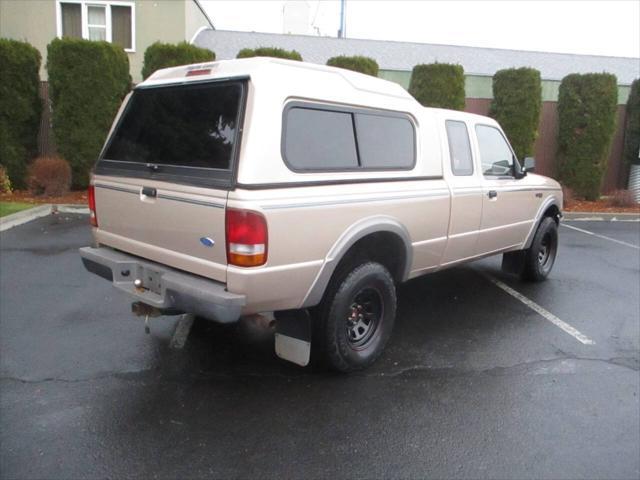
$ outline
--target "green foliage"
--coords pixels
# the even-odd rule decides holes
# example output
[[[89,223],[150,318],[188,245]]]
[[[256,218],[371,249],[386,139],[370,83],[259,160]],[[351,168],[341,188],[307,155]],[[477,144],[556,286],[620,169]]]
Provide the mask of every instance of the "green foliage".
[[[626,107],[627,123],[625,132],[624,159],[628,162],[632,164],[640,165],[640,80],[637,79],[632,82],[630,94]]]
[[[292,50],[290,51],[279,48],[271,47],[261,47],[253,49],[246,48],[239,51],[236,58],[263,57],[268,57],[281,58],[293,60],[302,61],[302,57],[299,52]]]
[[[598,198],[603,175],[606,170],[609,150],[615,127],[617,96],[617,80],[615,75],[605,73],[571,74],[562,79],[559,91],[558,108],[559,127],[558,134],[558,173],[561,181],[571,188],[577,196],[592,200]]]
[[[462,65],[439,63],[416,65],[413,69],[409,89],[409,93],[415,97],[423,106],[459,110],[464,110],[465,104],[465,87],[464,70]]]
[[[12,179],[14,187],[21,188],[25,187],[25,180],[27,164],[37,152],[37,138],[42,107],[41,101],[39,97],[39,71],[41,60],[38,50],[26,42],[4,39],[0,39],[0,162],[7,170],[8,177]]]
[[[338,56],[330,58],[326,65],[350,70],[370,75],[376,77],[378,76],[379,67],[376,61],[370,57],[360,56]]]
[[[71,166],[73,174],[73,187],[84,188],[88,183],[90,170],[97,158],[107,135],[114,117],[122,100],[131,87],[131,80],[127,55],[121,48],[106,42],[98,42],[72,38],[53,39],[47,48],[48,52],[47,68],[49,74],[50,92],[53,108],[52,120],[54,136],[60,155],[68,161]]]
[[[493,99],[490,111],[490,115],[498,121],[505,132],[519,159],[532,155],[538,127],[541,107],[541,79],[539,70],[529,68],[516,68],[497,71],[493,77]]]
[[[165,68],[196,63],[206,62],[215,60],[215,53],[210,50],[193,45],[186,42],[182,42],[174,44],[155,42],[146,49],[144,55],[144,62],[142,70],[142,76],[144,80],[157,70]]]

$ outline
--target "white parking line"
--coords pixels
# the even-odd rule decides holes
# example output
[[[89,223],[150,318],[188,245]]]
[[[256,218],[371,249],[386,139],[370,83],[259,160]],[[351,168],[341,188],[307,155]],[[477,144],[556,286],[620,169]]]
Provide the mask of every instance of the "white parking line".
[[[640,250],[640,246],[619,240],[606,236],[594,233],[574,226],[568,225],[565,223],[560,224],[567,228],[578,231],[585,234],[597,237],[603,239],[607,240],[629,247]]]
[[[550,322],[570,335],[585,345],[595,345],[595,342],[572,326],[551,313],[536,303],[510,287],[503,282],[483,272],[478,272],[495,285],[533,310]]]

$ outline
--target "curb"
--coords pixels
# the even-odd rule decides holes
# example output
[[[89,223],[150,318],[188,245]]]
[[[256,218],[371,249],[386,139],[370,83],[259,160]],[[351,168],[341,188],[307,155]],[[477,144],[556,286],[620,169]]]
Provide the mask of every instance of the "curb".
[[[0,232],[4,231],[50,214],[65,213],[88,214],[90,209],[82,205],[66,204],[57,205],[47,204],[42,204],[29,209],[14,213],[0,218]]]
[[[634,213],[615,213],[593,212],[563,212],[563,221],[607,221],[640,222],[640,214]]]

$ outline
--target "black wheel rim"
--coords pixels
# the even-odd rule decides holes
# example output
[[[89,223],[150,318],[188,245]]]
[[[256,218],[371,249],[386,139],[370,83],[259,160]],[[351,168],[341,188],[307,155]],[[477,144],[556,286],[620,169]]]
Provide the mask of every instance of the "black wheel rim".
[[[543,270],[547,270],[551,265],[553,261],[555,253],[555,246],[553,237],[550,233],[546,233],[543,237],[541,242],[540,247],[538,254],[538,260],[539,264]]]
[[[346,326],[347,339],[350,346],[355,349],[361,349],[365,347],[375,334],[380,323],[383,313],[383,303],[381,294],[374,288],[368,287],[361,290],[355,295],[351,304],[347,315]]]

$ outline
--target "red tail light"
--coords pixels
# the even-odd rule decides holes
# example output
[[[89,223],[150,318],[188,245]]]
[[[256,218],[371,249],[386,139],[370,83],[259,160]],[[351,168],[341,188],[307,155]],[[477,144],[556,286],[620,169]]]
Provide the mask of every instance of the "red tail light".
[[[95,187],[91,184],[88,188],[88,203],[90,214],[90,224],[95,227],[99,226],[98,225],[96,210],[95,197]]]
[[[268,233],[267,224],[265,218],[260,214],[256,212],[245,210],[227,208],[226,213],[226,237],[227,259],[228,263],[235,266],[250,267],[263,265],[267,262]]]

